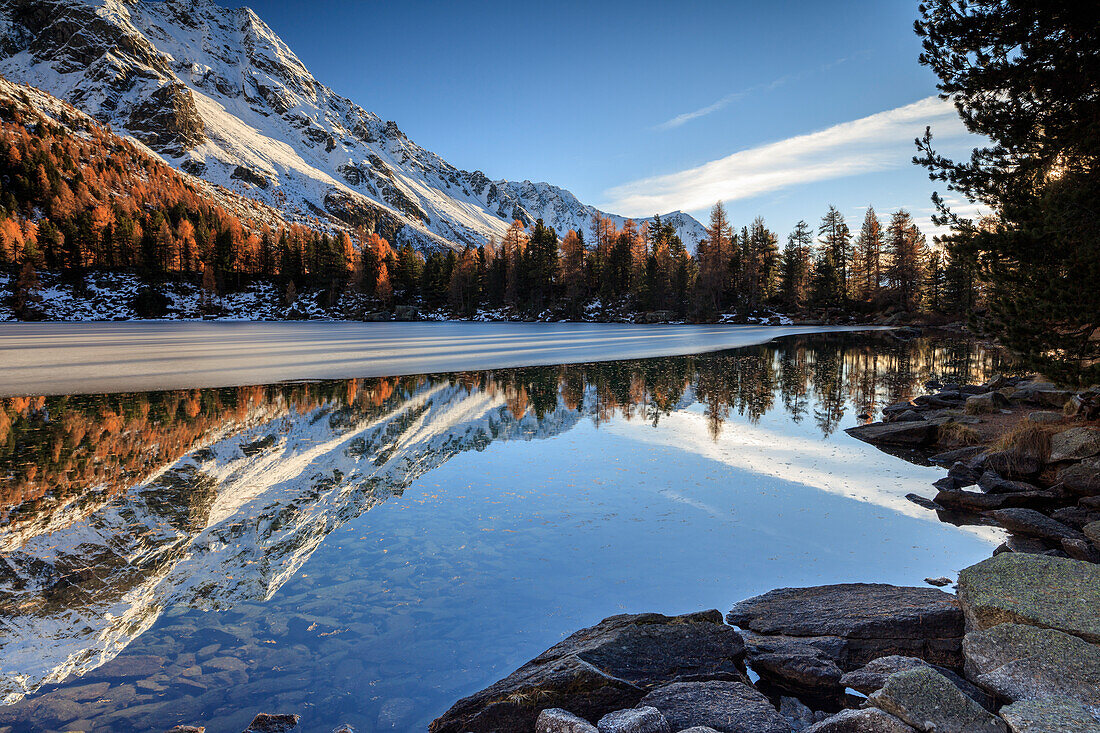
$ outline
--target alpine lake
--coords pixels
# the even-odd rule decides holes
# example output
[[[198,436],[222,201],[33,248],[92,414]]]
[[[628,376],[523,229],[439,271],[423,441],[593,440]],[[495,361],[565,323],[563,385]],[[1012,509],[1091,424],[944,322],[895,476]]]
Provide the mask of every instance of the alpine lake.
[[[717,608],[775,587],[858,581],[918,585],[986,558],[1003,535],[994,527],[954,527],[904,498],[943,475],[917,456],[893,456],[852,438],[843,429],[877,417],[882,407],[923,392],[926,380],[977,383],[1002,369],[1001,355],[970,340],[935,336],[902,339],[889,331],[789,335],[760,345],[692,355],[432,374],[157,391],[0,398],[0,731],[163,731],[181,722],[205,726],[210,733],[239,733],[258,712],[299,713],[302,730],[421,731],[457,699],[489,685],[569,634],[616,613],[654,611],[670,614]]]

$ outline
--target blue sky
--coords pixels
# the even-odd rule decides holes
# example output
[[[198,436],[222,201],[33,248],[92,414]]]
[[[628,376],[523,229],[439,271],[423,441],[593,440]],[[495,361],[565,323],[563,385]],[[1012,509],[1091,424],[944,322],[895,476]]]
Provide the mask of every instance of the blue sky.
[[[364,2],[251,0],[250,6],[289,44],[318,79],[385,119],[393,119],[412,139],[461,168],[482,170],[492,178],[545,181],[570,189],[584,202],[634,217],[660,210],[685,209],[703,218],[714,200],[724,200],[737,226],[760,214],[784,236],[800,217],[815,223],[831,203],[839,206],[856,230],[869,203],[881,214],[906,206],[920,222],[927,219],[933,185],[922,170],[910,164],[913,138],[931,122],[945,152],[962,154],[974,145],[947,104],[935,101],[935,77],[917,62],[920,44],[912,29],[917,3],[910,0],[854,2],[558,2]]]

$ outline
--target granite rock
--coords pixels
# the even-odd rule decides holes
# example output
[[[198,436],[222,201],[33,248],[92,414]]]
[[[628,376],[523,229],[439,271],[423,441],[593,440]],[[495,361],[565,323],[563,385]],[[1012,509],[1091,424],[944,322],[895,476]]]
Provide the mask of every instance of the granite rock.
[[[980,630],[1006,623],[1017,623],[1059,630],[1094,643],[1100,642],[1100,566],[1080,561],[1037,554],[1003,553],[965,569],[959,574],[958,599],[965,615],[968,630]]]
[[[429,726],[432,733],[460,733],[510,729],[532,729],[540,708],[562,708],[592,722],[613,711],[632,707],[645,695],[647,690],[678,679],[744,679],[744,646],[738,632],[723,623],[719,611],[707,611],[673,617],[651,614],[613,616],[592,627],[578,631],[494,685],[459,701]]]
[[[1048,733],[1064,731],[1071,731],[1075,733],[1100,733],[1100,721],[1094,713],[1075,701],[1056,697],[1034,700],[1021,701],[1001,708],[1000,715],[1006,722],[1011,733]]]
[[[925,733],[979,733],[984,731],[1002,733],[1006,731],[1005,724],[961,692],[951,682],[931,668],[921,668],[897,673],[889,677],[884,687],[867,698],[870,704],[896,717],[916,729]]]
[[[771,704],[766,697],[751,686],[739,682],[709,681],[705,682],[673,683],[656,689],[645,696],[639,704],[659,709],[675,730],[701,725],[708,726],[721,733],[790,733],[790,727],[786,720]]]
[[[1100,706],[1100,647],[1059,631],[1009,623],[968,633],[964,640],[965,671],[968,677],[1003,700],[1012,701],[1050,697],[1067,697],[1089,706]]]

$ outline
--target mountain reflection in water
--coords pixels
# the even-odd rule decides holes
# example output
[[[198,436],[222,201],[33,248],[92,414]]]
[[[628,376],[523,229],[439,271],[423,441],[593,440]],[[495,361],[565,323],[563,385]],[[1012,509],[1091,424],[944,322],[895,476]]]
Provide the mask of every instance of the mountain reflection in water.
[[[965,341],[897,340],[888,335],[834,334],[783,339],[772,344],[699,356],[407,377],[147,393],[6,399],[0,402],[0,694],[0,729],[47,730],[79,721],[89,730],[135,730],[175,724],[188,716],[231,716],[240,699],[225,699],[226,686],[269,696],[273,688],[316,685],[289,673],[273,654],[280,635],[294,634],[295,619],[267,619],[260,641],[220,630],[230,640],[175,622],[196,637],[182,654],[152,640],[165,653],[111,661],[156,624],[203,611],[226,612],[267,601],[298,573],[327,537],[465,451],[483,451],[493,443],[558,437],[585,421],[598,428],[625,421],[655,426],[674,413],[700,413],[714,441],[733,418],[755,424],[768,414],[811,425],[824,440],[846,422],[916,393],[924,379],[983,380],[1000,367],[998,355]],[[349,715],[369,709],[367,730],[392,718],[396,729],[423,712],[386,710],[387,702],[368,695],[338,706]],[[330,615],[320,620],[322,634],[351,633],[352,625]],[[443,692],[441,700],[472,683],[460,679],[425,681]],[[209,660],[195,655],[214,644],[238,650]],[[369,638],[371,626],[360,622],[355,634]],[[414,529],[431,539],[431,525]],[[387,579],[400,586],[400,573]]]

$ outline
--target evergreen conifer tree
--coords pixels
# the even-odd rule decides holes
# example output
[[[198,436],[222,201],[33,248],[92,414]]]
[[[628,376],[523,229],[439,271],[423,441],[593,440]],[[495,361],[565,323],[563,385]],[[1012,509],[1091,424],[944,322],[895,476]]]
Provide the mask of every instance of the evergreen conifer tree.
[[[786,308],[802,309],[806,304],[809,293],[809,281],[811,266],[812,231],[804,220],[800,220],[789,236],[781,258],[781,277],[780,300]]]
[[[913,223],[908,212],[900,209],[892,215],[887,231],[887,244],[889,255],[889,265],[887,269],[887,278],[894,303],[904,311],[916,311],[921,305],[921,286],[925,277],[927,252],[924,236]]]
[[[843,216],[836,207],[831,205],[822,219],[819,229],[820,241],[830,252],[833,265],[837,273],[837,292],[835,299],[839,303],[847,302],[848,295],[848,265],[851,254],[851,240],[850,231]]]
[[[918,161],[953,191],[992,212],[993,220],[985,224],[954,215],[938,195],[936,224],[950,224],[953,232],[945,239],[956,282],[964,281],[968,263],[976,263],[984,279],[988,313],[985,324],[999,339],[1048,374],[1091,382],[1100,380],[1100,216],[1100,78],[1100,11],[1096,3],[1059,0],[1035,2],[924,0],[915,28],[924,45],[920,60],[939,76],[941,96],[952,99],[967,129],[991,141],[962,161],[952,161],[933,150],[930,130],[918,143]]]
[[[841,288],[840,273],[835,261],[834,250],[826,245],[818,249],[817,257],[814,263],[811,285],[811,303],[817,307],[835,307],[841,304],[840,294]]]
[[[856,297],[864,302],[876,299],[882,280],[882,251],[883,247],[881,225],[873,208],[869,205],[853,251],[852,289]]]

